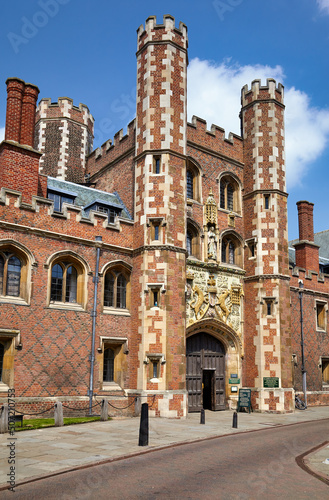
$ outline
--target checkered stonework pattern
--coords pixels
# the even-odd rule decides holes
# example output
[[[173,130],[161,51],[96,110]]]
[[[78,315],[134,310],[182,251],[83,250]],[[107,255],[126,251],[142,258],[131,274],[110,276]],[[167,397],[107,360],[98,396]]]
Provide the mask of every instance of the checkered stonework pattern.
[[[311,402],[324,404],[329,398],[321,389],[321,358],[329,357],[328,326],[319,329],[316,323],[316,302],[329,303],[329,278],[319,274],[316,246],[313,241],[312,204],[300,201],[301,237],[297,267],[288,272],[287,202],[284,156],[284,112],[283,87],[270,78],[264,87],[258,79],[242,89],[242,137],[231,134],[197,117],[186,123],[187,29],[182,22],[176,28],[174,18],[166,14],[160,24],[152,15],[137,31],[137,99],[136,118],[128,126],[126,136],[121,130],[90,154],[94,119],[85,105],[75,106],[70,98],[60,98],[56,104],[42,98],[37,110],[36,127],[33,131],[37,88],[16,78],[8,79],[6,138],[0,145],[0,250],[16,249],[23,258],[24,276],[21,297],[0,296],[0,328],[8,348],[4,368],[13,380],[17,397],[17,408],[34,411],[46,409],[58,398],[82,411],[88,401],[93,307],[97,250],[100,246],[95,345],[94,390],[99,397],[114,398],[111,388],[121,397],[141,396],[150,402],[150,415],[175,418],[187,416],[188,396],[186,389],[186,337],[202,331],[211,334],[225,344],[225,406],[234,409],[237,399],[229,383],[229,373],[236,373],[243,387],[251,387],[254,410],[273,412],[293,412],[293,386],[301,389],[298,284],[299,279],[304,280],[304,320],[306,365]],[[54,211],[54,203],[47,198],[47,175],[57,177],[48,185],[60,189],[64,179],[83,184],[86,172],[90,193],[102,191],[125,206],[124,215],[110,224],[105,214],[91,211],[87,217],[76,197],[76,206],[64,203],[62,213]],[[79,304],[55,304],[50,302],[51,269],[57,258],[79,263]],[[127,277],[127,308],[103,307],[105,273],[124,269]],[[103,383],[104,351],[110,345],[114,350],[114,385]],[[205,295],[196,294],[193,306],[193,324],[186,325],[186,310],[190,321],[192,281],[204,284]],[[231,293],[231,301],[216,303],[216,283],[208,276],[216,276],[218,291]],[[279,378],[279,388],[263,388],[263,377]],[[227,261],[222,251],[229,240],[234,248],[234,259]],[[131,415],[134,409],[118,397],[116,406]],[[215,243],[210,253],[208,243],[209,226],[214,226]],[[196,253],[187,257],[186,230],[193,236],[191,251]],[[206,202],[211,192],[213,197],[211,222],[207,217]],[[227,314],[215,313],[216,307],[223,306]],[[298,365],[294,369],[292,354],[297,354]],[[191,271],[186,282],[186,263]],[[228,191],[232,194],[232,203],[228,204]],[[239,284],[239,294],[235,297],[234,290]],[[187,172],[190,180],[187,198]]]
[[[279,391],[269,391],[263,388],[263,377],[278,377],[281,382],[281,388],[291,388],[291,371],[286,369],[286,364],[291,358],[290,330],[288,249],[287,216],[284,152],[284,120],[283,87],[269,78],[266,86],[262,87],[259,80],[252,82],[250,91],[247,86],[242,89],[242,115],[245,165],[244,172],[244,200],[245,216],[244,220],[245,238],[253,238],[256,243],[255,259],[250,260],[247,251],[245,255],[245,268],[247,273],[245,283],[245,300],[248,305],[245,312],[245,361],[246,365],[245,382],[247,386],[262,388],[256,401],[256,408],[271,411],[285,411],[284,393]],[[267,301],[271,301],[271,313],[268,314]]]

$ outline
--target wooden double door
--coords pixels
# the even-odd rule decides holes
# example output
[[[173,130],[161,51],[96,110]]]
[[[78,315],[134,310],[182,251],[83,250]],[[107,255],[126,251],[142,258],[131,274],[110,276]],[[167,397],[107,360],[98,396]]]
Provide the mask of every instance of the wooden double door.
[[[202,409],[221,410],[225,410],[225,350],[223,345],[219,340],[205,332],[200,332],[188,338],[186,346],[186,358],[187,362],[186,379],[187,384],[189,412],[196,412]]]

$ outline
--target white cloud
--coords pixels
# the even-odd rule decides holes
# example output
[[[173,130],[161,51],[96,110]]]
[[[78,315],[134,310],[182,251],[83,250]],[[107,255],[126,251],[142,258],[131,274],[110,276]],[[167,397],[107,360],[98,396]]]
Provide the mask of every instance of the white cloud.
[[[325,11],[325,13],[329,14],[329,0],[317,0],[317,3],[320,9],[321,10]]]
[[[0,126],[0,142],[4,139],[5,131],[5,127],[3,127],[1,128]]]
[[[188,117],[189,121],[192,115],[196,115],[206,120],[208,129],[210,129],[212,123],[220,126],[225,129],[226,138],[231,131],[240,135],[240,122],[239,118],[241,89],[246,83],[250,89],[251,80],[262,79],[262,84],[266,84],[266,78],[271,77],[282,83],[284,82],[284,72],[281,66],[274,67],[259,65],[249,66],[241,66],[225,61],[219,64],[208,61],[202,61],[196,58],[191,61],[188,70]],[[318,109],[311,106],[308,94],[293,88],[285,88],[286,120],[286,151],[287,183],[289,188],[299,183],[309,167],[322,153],[328,144],[329,136],[329,109]]]

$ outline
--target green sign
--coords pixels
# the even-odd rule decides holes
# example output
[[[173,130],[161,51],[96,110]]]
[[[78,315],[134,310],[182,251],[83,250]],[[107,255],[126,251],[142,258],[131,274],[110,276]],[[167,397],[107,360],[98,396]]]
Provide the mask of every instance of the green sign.
[[[279,378],[277,377],[263,377],[263,387],[266,388],[279,388]]]
[[[237,411],[239,412],[241,408],[247,408],[249,409],[249,413],[252,408],[251,403],[251,389],[239,389],[239,394]]]
[[[240,383],[240,379],[235,378],[233,379],[230,378],[229,380],[229,384],[238,384]]]

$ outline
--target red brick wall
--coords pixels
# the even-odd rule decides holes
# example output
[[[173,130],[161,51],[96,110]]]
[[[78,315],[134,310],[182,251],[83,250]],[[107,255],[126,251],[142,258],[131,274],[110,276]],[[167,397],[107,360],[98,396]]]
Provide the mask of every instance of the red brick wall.
[[[47,178],[38,174],[40,154],[33,150],[3,142],[0,149],[0,183],[1,187],[7,187],[10,189],[18,191],[22,193],[22,201],[28,203],[32,203],[32,196],[46,196]]]
[[[115,134],[113,143],[110,141],[103,144],[99,150],[94,150],[89,156],[87,160],[86,172],[91,174],[93,176],[101,171],[108,169],[110,169],[112,164],[114,165],[121,160],[122,156],[134,154],[135,152],[135,120],[128,125],[126,136],[123,136],[122,130]]]
[[[303,312],[304,347],[305,359],[305,368],[307,372],[307,391],[322,391],[322,372],[319,364],[321,356],[329,357],[328,319],[326,314],[326,330],[317,329],[316,301],[329,305],[329,295],[328,291],[329,279],[326,277],[320,280],[316,274],[309,274],[299,269],[299,276],[292,276],[290,284],[291,288],[291,310],[292,332],[292,352],[297,355],[298,364],[294,368],[295,390],[302,390],[301,361],[301,331],[300,314],[299,285],[298,281],[301,279],[304,285],[302,302]]]

